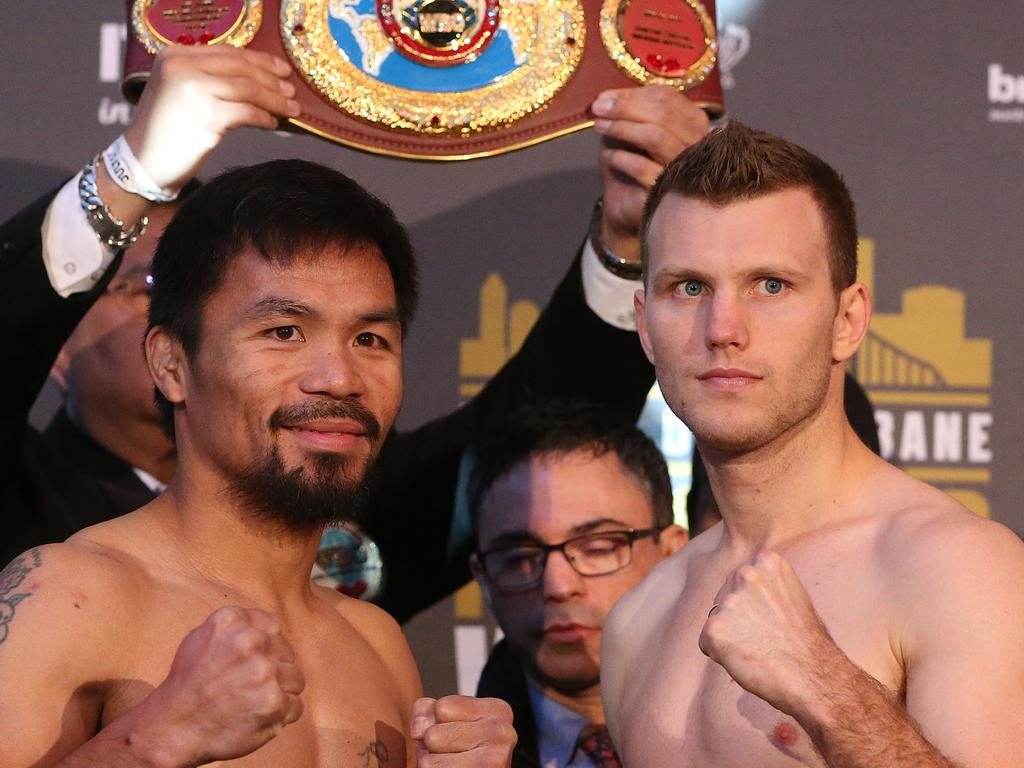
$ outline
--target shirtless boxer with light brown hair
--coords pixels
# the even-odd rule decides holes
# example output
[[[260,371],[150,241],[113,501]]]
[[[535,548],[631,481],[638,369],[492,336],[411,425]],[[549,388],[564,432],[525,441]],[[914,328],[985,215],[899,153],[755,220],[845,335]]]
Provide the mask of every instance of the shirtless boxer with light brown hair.
[[[669,405],[694,432],[724,521],[696,538],[618,603],[605,627],[602,680],[608,724],[627,768],[771,768],[802,765],[836,768],[1007,768],[1021,764],[1024,753],[1024,546],[1007,528],[971,514],[947,495],[917,481],[875,456],[857,438],[843,414],[843,374],[868,328],[871,305],[866,288],[855,283],[857,235],[852,201],[839,175],[820,159],[784,140],[733,123],[685,151],[671,164],[653,189],[645,216],[645,285],[635,299],[641,338]]]
[[[397,414],[402,392],[402,343],[416,303],[416,271],[408,238],[388,207],[337,171],[302,161],[275,161],[222,174],[185,202],[165,231],[154,258],[146,356],[162,415],[177,447],[177,471],[167,491],[140,510],[79,532],[65,543],[36,548],[16,559],[0,576],[0,767],[184,767],[225,760],[244,766],[275,768],[507,767],[515,739],[505,702],[461,697],[425,700],[410,651],[397,624],[382,609],[314,585],[309,577],[324,524],[357,516],[367,489],[367,474]]]

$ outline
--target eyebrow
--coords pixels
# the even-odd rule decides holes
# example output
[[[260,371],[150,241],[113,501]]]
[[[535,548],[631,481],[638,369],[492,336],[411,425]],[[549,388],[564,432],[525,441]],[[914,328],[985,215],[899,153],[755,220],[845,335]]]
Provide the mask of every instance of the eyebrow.
[[[364,323],[384,323],[388,324],[401,325],[401,321],[397,309],[392,308],[378,310],[372,311],[360,316],[359,320]]]
[[[289,316],[294,317],[315,317],[318,313],[312,308],[307,305],[297,301],[281,297],[269,296],[255,303],[245,314],[246,320],[259,320],[271,317]]]
[[[706,283],[711,283],[714,279],[712,275],[700,269],[679,267],[681,268],[666,268],[657,270],[653,276],[653,283],[661,283],[668,281],[697,280]],[[757,276],[763,277],[774,276],[790,280],[807,277],[804,271],[786,267],[767,265],[746,268],[742,273],[745,278]]]
[[[487,549],[509,545],[533,543],[541,543],[535,533],[529,530],[513,530],[503,532],[491,540],[488,544]],[[612,518],[596,518],[572,527],[567,538],[572,538],[590,533],[604,526],[615,526],[614,530],[628,530],[634,527],[623,521]]]

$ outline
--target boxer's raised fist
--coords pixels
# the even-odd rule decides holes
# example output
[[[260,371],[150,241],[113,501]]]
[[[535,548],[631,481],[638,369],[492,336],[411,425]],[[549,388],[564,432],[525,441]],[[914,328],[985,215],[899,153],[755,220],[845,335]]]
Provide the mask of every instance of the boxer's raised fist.
[[[177,651],[167,677],[142,704],[151,718],[162,723],[154,731],[161,734],[159,750],[174,757],[167,762],[177,765],[194,765],[246,755],[263,745],[301,716],[303,707],[299,696],[305,685],[303,675],[294,662],[294,653],[282,635],[276,618],[260,610],[226,607],[217,610],[184,638]]]

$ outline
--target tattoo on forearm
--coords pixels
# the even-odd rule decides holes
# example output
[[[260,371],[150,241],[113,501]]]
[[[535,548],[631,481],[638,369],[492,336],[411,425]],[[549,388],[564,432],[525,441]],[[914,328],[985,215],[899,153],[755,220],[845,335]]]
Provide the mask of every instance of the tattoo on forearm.
[[[362,760],[359,768],[383,768],[389,764],[389,758],[387,746],[384,742],[379,739],[373,742],[370,742],[364,750],[357,754]]]
[[[16,591],[33,568],[41,567],[41,558],[38,549],[32,549],[14,560],[0,572],[0,646],[4,643],[8,636],[10,626],[15,614],[15,608],[23,600],[31,595],[31,591]]]

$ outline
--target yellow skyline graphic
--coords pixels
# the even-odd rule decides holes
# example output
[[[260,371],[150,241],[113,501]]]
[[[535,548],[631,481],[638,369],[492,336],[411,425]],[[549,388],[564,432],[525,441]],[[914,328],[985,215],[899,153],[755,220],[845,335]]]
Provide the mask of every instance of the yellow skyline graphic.
[[[868,334],[854,361],[855,374],[877,405],[987,406],[991,401],[989,390],[992,380],[992,342],[987,339],[966,338],[966,298],[963,292],[947,286],[924,285],[903,290],[901,308],[899,313],[876,312],[873,316]],[[874,294],[875,272],[875,243],[870,239],[862,238],[859,245],[858,279]]]
[[[903,290],[900,311],[896,313],[874,312],[868,333],[852,364],[852,369],[876,408],[887,406],[965,408],[988,408],[991,404],[992,366],[992,342],[988,339],[966,337],[966,296],[962,291],[942,285],[922,285]],[[985,496],[976,490],[957,486],[964,484],[983,485],[991,482],[991,471],[986,467],[952,467],[940,465],[917,465],[902,467],[911,475],[923,481],[939,485],[968,508],[987,518],[991,510]],[[858,280],[865,285],[874,297],[876,252],[874,240],[861,238],[858,251]]]
[[[518,351],[540,314],[537,304],[528,300],[519,300],[510,305],[507,285],[498,273],[491,273],[485,279],[480,290],[478,336],[461,339],[459,371],[462,380],[458,391],[462,397],[471,397],[479,393],[488,380],[497,373],[510,357]],[[483,599],[478,585],[474,580],[456,591],[454,611],[456,619],[469,620],[480,619],[483,614]]]
[[[488,379],[497,373],[509,358],[517,352],[539,316],[540,311],[536,303],[526,300],[517,301],[509,305],[507,285],[498,273],[490,273],[484,281],[480,289],[479,336],[462,339],[460,343],[460,396],[472,397],[482,389]]]

